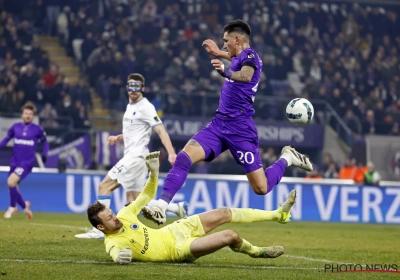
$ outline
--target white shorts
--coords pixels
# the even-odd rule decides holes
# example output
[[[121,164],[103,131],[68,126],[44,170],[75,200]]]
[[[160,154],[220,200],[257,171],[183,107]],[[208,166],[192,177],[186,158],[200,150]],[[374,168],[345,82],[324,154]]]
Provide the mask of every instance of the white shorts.
[[[113,180],[117,180],[119,184],[121,184],[126,191],[130,191],[141,192],[145,184],[147,179],[148,171],[145,161],[145,157],[139,157],[125,156],[108,172],[108,176]]]

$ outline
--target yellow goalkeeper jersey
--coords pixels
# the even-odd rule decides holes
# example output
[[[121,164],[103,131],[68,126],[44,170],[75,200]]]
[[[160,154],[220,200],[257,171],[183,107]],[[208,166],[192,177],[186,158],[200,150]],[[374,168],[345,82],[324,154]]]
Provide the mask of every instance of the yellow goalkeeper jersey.
[[[126,206],[118,212],[117,217],[123,224],[123,226],[118,233],[105,235],[105,239],[104,241],[107,252],[112,258],[115,261],[120,250],[127,248],[132,249],[132,261],[178,261],[178,254],[175,245],[175,237],[168,228],[155,229],[149,228],[140,222],[137,216],[141,210],[155,195],[158,184],[158,180],[155,178],[150,178],[145,187],[137,199]]]

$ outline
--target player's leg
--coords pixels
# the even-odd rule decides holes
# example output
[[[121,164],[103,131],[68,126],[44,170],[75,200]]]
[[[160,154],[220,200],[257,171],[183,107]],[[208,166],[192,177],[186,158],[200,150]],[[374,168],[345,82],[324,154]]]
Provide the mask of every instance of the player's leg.
[[[18,166],[16,167],[11,167],[10,169],[9,176],[7,180],[7,184],[9,189],[10,200],[10,204],[9,209],[5,212],[4,217],[5,219],[11,218],[13,214],[17,211],[17,204],[19,204],[22,209],[24,209],[25,214],[26,214],[28,219],[32,219],[33,215],[30,209],[31,205],[29,201],[24,201],[24,200],[18,188],[18,184],[30,173],[32,167],[24,166]]]
[[[267,258],[276,257],[283,254],[283,248],[279,246],[265,247],[260,247],[254,246],[247,241],[239,237],[234,231],[224,231],[206,236],[205,235],[219,226],[228,223],[244,223],[259,222],[274,221],[287,224],[290,220],[290,211],[295,202],[296,196],[296,191],[292,190],[284,203],[276,211],[267,211],[254,209],[228,208],[224,207],[204,213],[179,220],[167,226],[175,236],[178,248],[182,248],[182,255],[186,256],[186,260],[192,261],[197,258],[214,252],[226,246],[230,246],[232,250],[249,255],[249,256]],[[182,239],[184,244],[181,247]]]
[[[165,180],[162,192],[157,204],[158,209],[159,208],[164,212],[165,212],[169,204],[175,195],[183,185],[186,180],[188,174],[192,165],[196,163],[205,159],[206,154],[204,149],[199,143],[199,142],[193,139],[190,139],[181,152],[178,153],[176,160],[170,171],[169,171]]]
[[[248,223],[257,222],[276,221],[282,223],[286,223],[290,221],[290,208],[294,205],[296,197],[296,191],[292,190],[284,203],[276,211],[268,211],[244,208],[221,208],[197,215],[201,225],[195,222],[196,216],[188,217],[192,221],[179,220],[190,224],[193,231],[192,237],[201,237],[190,243],[190,253],[196,258],[212,253],[226,246],[230,246],[233,251],[243,253],[252,257],[273,258],[283,254],[283,247],[279,246],[265,247],[258,247],[253,245],[232,231],[224,231],[204,236],[222,224],[231,223]]]
[[[19,181],[19,176],[11,172],[7,180],[8,190],[9,190],[10,202],[8,210],[4,213],[4,218],[7,219],[11,218],[14,213],[17,212],[17,204],[18,190],[17,186]]]
[[[310,161],[305,156],[289,146],[285,146],[282,150],[281,154],[279,159],[270,166],[264,170],[253,165],[243,165],[246,175],[255,193],[263,195],[268,193],[279,183],[283,176],[287,167],[292,165],[303,169],[308,171],[312,171],[312,166]],[[259,161],[261,162],[260,154],[258,154]]]
[[[294,204],[296,199],[296,191],[292,190],[285,201],[279,208],[273,211],[260,210],[256,209],[248,208],[231,208],[223,207],[203,213],[198,215],[200,219],[203,229],[206,234],[221,225],[228,223],[245,223],[262,222],[273,221],[281,223],[285,223],[289,222],[291,217],[290,212],[291,208]]]
[[[147,181],[148,170],[145,163],[144,161],[142,166],[139,166],[131,171],[136,175],[131,185],[125,188],[126,192],[127,202],[135,201],[140,194],[143,188]],[[181,202],[179,203],[170,203],[167,207],[166,211],[171,212],[175,214],[181,218],[185,217],[187,213],[187,202]],[[148,203],[147,207],[157,207],[157,201],[153,200]]]
[[[165,212],[169,203],[177,192],[183,185],[186,180],[187,176],[192,165],[193,164],[203,160],[207,161],[211,161],[221,153],[227,149],[217,134],[218,129],[212,122],[206,127],[204,128],[191,139],[180,153],[178,153],[175,163],[169,172],[164,183],[163,190],[156,207],[144,207],[142,212],[145,217],[159,224],[162,224],[166,222]]]
[[[176,215],[180,218],[186,217],[187,213],[188,205],[186,201],[181,201],[183,202],[175,203],[170,203],[167,208],[165,212],[170,212],[175,214]],[[135,191],[130,191],[126,191],[127,202],[130,202],[136,200],[140,193],[141,192]],[[146,205],[149,207],[156,207],[157,205],[157,200],[152,200]]]
[[[253,120],[250,118],[239,121],[231,122],[226,122],[226,128],[223,136],[226,143],[233,156],[236,160],[242,166],[250,184],[256,194],[264,195],[270,192],[280,181],[287,167],[291,165],[310,171],[312,170],[312,166],[308,158],[298,152],[289,146],[283,148],[280,158],[268,168],[263,171],[263,166],[259,152],[259,145],[257,129]],[[246,134],[242,132],[246,130]]]
[[[183,217],[187,216],[188,207],[188,203],[185,201],[180,201],[182,202],[174,203],[169,203],[167,207],[166,212],[174,213],[176,215],[180,218],[185,218]],[[156,200],[152,200],[146,205],[151,208],[153,207],[157,207],[158,203],[158,201]]]
[[[99,187],[98,197],[98,201],[104,205],[109,208],[111,200],[111,193],[122,185],[126,189],[131,189],[135,184],[136,173],[137,168],[145,165],[145,159],[138,157],[134,158],[126,156],[120,160],[110,169],[108,173],[100,184]],[[134,191],[140,191],[139,189]]]
[[[227,138],[227,142],[229,149],[236,160],[238,164],[242,166],[245,173],[252,188],[256,194],[263,195],[268,193],[280,182],[287,167],[293,165],[306,170],[312,170],[312,166],[308,158],[298,152],[289,146],[283,148],[280,158],[270,166],[264,170],[259,150],[258,136],[255,134],[253,139],[245,138],[239,135]]]
[[[136,200],[140,193],[141,192],[134,191],[130,191],[126,190],[126,194],[127,202],[128,203]]]
[[[204,213],[198,215],[205,235],[219,226],[226,223],[248,223],[257,222],[276,221],[282,223],[286,223],[290,221],[290,208],[294,205],[296,197],[296,191],[292,190],[284,203],[276,211],[268,211],[244,208],[221,208]],[[228,230],[204,236],[193,241],[190,246],[191,253],[196,258],[212,253],[228,245],[233,251],[246,254],[254,258],[274,258],[283,254],[284,248],[280,246],[261,247],[255,246],[246,240],[242,238],[235,232]]]
[[[107,174],[103,179],[99,185],[99,189],[98,193],[97,200],[104,205],[109,208],[111,203],[111,194],[113,191],[121,186],[117,179],[113,179]]]
[[[190,245],[190,250],[192,255],[197,258],[210,254],[224,247],[229,246],[233,251],[246,254],[254,258],[274,258],[278,257],[284,253],[284,249],[280,246],[262,247],[255,246],[246,240],[240,237],[235,231],[231,230],[226,230],[219,232],[195,239]]]
[[[108,173],[103,179],[100,184],[99,187],[97,199],[98,201],[110,209],[111,199],[111,192],[121,186],[118,180],[118,178],[122,176],[121,174],[125,171],[123,159],[121,159]],[[105,235],[101,231],[93,227],[92,229],[84,233],[78,234],[75,235],[75,238],[92,239],[103,239]]]
[[[109,208],[111,203],[111,194],[113,190],[117,189],[120,185],[117,180],[113,179],[112,180],[108,174],[103,178],[103,179],[99,186],[98,197],[97,195],[97,200],[104,205]],[[103,239],[104,237],[104,233],[99,230],[98,229],[93,227],[92,229],[84,233],[78,234],[75,235],[75,238],[92,239]]]

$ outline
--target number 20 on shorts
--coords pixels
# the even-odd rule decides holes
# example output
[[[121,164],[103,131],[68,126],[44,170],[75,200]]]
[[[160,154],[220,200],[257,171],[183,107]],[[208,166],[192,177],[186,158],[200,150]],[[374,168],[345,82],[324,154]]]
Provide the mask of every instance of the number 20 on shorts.
[[[239,161],[242,163],[250,164],[254,163],[254,154],[251,152],[247,152],[237,151],[237,154],[239,154]]]

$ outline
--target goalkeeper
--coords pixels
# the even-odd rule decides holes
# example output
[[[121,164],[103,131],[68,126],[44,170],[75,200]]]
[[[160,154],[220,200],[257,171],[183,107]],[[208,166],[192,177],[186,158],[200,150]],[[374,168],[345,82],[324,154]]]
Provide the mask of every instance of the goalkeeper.
[[[215,210],[181,219],[160,229],[149,228],[140,222],[137,216],[141,210],[155,195],[158,184],[159,164],[159,152],[152,152],[146,158],[146,164],[150,172],[149,178],[139,197],[134,201],[128,204],[115,215],[111,210],[98,202],[89,206],[87,210],[88,219],[94,227],[104,232],[106,251],[116,263],[126,264],[132,261],[167,262],[192,262],[198,258],[212,253],[228,245],[235,252],[242,253],[254,258],[276,258],[283,254],[284,250],[282,246],[261,247],[255,246],[241,237],[232,230],[225,230],[207,235],[205,235],[224,223],[245,223],[271,221],[286,223],[290,221],[290,210],[295,201],[296,193],[293,189],[286,200],[276,211],[268,211],[252,209],[222,208]]]

